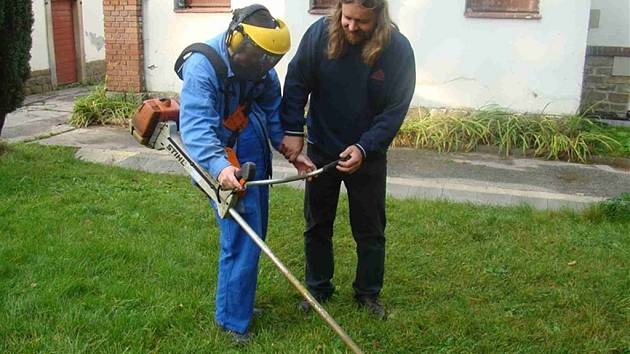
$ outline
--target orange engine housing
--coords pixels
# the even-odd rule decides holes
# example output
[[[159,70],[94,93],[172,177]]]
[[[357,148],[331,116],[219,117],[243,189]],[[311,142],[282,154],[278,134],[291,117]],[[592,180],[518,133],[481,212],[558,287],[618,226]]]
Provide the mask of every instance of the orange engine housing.
[[[154,132],[156,127],[159,122],[170,121],[178,122],[179,118],[179,112],[180,108],[178,103],[176,100],[168,98],[148,99],[144,101],[134,116],[131,121],[131,132],[135,139],[143,145],[147,145]]]

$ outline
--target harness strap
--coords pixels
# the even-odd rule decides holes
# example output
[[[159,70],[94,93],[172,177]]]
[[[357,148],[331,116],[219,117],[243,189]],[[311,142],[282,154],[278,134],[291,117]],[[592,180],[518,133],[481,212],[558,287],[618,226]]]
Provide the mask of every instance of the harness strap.
[[[185,60],[194,52],[198,52],[202,54],[210,61],[222,84],[226,82],[228,73],[228,69],[224,61],[214,48],[204,43],[193,43],[184,49],[175,62],[174,69],[179,78],[183,81],[183,74],[182,70]]]
[[[248,123],[248,116],[253,98],[253,92],[255,87],[264,80],[254,82],[254,87],[244,94],[247,85],[245,81],[239,81],[240,95],[239,103],[235,112],[230,113],[230,96],[235,93],[229,89],[229,84],[231,80],[228,77],[228,69],[225,63],[217,51],[212,47],[204,43],[193,43],[184,49],[177,59],[174,66],[174,70],[180,79],[183,80],[183,67],[184,63],[193,52],[197,52],[203,54],[210,62],[219,78],[220,86],[220,91],[223,91],[224,99],[223,125],[232,132],[228,140],[227,147],[232,148],[236,145],[240,131],[246,127]]]

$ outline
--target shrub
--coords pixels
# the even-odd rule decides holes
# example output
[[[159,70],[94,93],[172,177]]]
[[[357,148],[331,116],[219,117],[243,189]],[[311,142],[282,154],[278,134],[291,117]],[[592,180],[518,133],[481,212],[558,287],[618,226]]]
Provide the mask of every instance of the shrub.
[[[107,125],[115,125],[122,126],[127,125],[129,120],[135,113],[142,101],[142,96],[137,94],[108,94],[104,85],[99,85],[89,95],[78,99],[75,103],[69,124],[78,127],[85,127],[96,124]]]
[[[30,67],[29,63],[32,40],[31,33],[33,21],[32,4],[31,0],[1,0],[0,5],[0,109],[0,134],[4,124],[5,116],[17,108],[22,104],[24,97],[23,87],[30,74]]]

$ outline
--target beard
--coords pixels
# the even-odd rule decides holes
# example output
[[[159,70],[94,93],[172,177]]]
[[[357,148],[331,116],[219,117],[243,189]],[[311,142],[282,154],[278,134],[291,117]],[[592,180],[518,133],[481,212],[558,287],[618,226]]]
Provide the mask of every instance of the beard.
[[[370,36],[371,35],[363,31],[359,30],[352,32],[351,32],[344,28],[344,33],[346,41],[351,45],[357,45],[362,43],[368,40]]]

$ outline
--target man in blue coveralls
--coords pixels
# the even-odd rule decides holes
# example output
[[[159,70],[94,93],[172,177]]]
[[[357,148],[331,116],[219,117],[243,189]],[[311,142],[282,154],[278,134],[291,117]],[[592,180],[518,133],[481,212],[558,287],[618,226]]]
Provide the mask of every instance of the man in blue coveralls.
[[[254,162],[257,166],[255,179],[266,179],[271,173],[271,154],[269,143],[278,150],[282,150],[283,131],[279,120],[279,109],[281,101],[281,91],[277,75],[273,68],[290,47],[289,33],[285,23],[273,17],[263,5],[252,5],[235,11],[229,30],[206,42],[223,62],[227,78],[222,78],[216,64],[201,52],[194,52],[186,59],[182,68],[183,85],[181,93],[180,130],[183,141],[191,157],[217,179],[223,189],[243,190],[235,175],[239,168],[228,161],[225,148],[232,148],[239,162]],[[220,219],[217,214],[220,231],[220,249],[215,318],[217,324],[238,342],[250,341],[251,335],[248,329],[253,316],[258,264],[260,249],[232,218]],[[264,239],[268,221],[268,187],[248,189],[235,207],[253,229]],[[302,155],[293,160],[298,171],[305,172],[313,170],[314,166],[306,156]],[[229,123],[240,108],[245,112],[246,122],[236,128]]]

